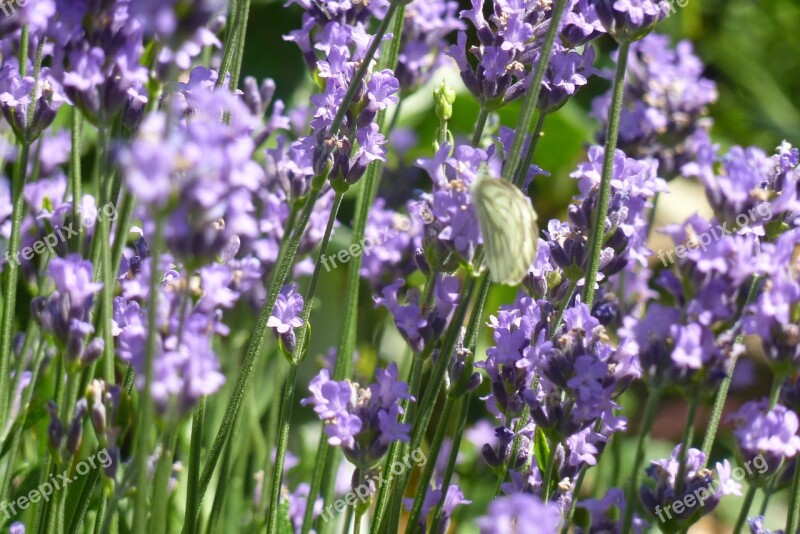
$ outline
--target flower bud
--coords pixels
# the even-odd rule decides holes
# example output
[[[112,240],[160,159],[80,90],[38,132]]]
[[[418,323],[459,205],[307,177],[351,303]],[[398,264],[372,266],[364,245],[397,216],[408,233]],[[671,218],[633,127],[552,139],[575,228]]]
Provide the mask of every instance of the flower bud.
[[[456,99],[456,93],[454,89],[443,81],[440,85],[435,88],[433,93],[434,95],[435,111],[438,118],[442,121],[449,121],[452,116],[453,110],[453,105]]]

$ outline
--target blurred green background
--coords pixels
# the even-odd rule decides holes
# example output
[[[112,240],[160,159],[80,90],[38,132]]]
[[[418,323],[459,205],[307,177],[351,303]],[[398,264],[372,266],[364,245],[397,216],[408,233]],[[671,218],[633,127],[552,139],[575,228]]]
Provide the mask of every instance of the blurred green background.
[[[722,145],[758,145],[770,153],[783,138],[797,145],[800,138],[800,4],[797,0],[689,0],[686,6],[656,28],[676,41],[689,38],[707,68],[705,75],[718,83],[719,102],[710,109],[715,125],[711,136]],[[588,115],[591,99],[607,90],[609,82],[594,77],[572,102],[548,119],[535,163],[551,173],[551,177],[537,177],[533,199],[542,222],[562,215],[576,189],[568,175],[583,157],[599,126]],[[277,97],[289,103],[307,101],[311,81],[296,46],[281,37],[300,26],[301,8],[272,1],[253,0],[242,72],[260,78],[271,77],[277,83]],[[408,364],[405,348],[383,310],[375,310],[365,285],[360,308],[358,372],[368,381],[378,356],[400,362],[401,368]],[[312,320],[314,327],[311,354],[323,354],[338,342],[345,268],[323,274]],[[494,484],[494,476],[477,456],[477,444],[465,443],[461,468],[464,493],[476,504],[462,509],[458,518],[459,531],[471,532],[473,516],[484,512]],[[433,131],[436,126],[431,103],[431,86],[426,86],[404,105],[399,125],[414,130],[420,139],[416,149],[405,158],[406,165],[417,157],[430,157]],[[631,431],[615,453],[605,455],[599,469],[593,469],[584,489],[606,488],[615,469],[628,474],[626,459],[631,459],[643,390],[634,390],[625,395],[624,406],[632,420]],[[684,399],[670,397],[663,402],[647,458],[666,457],[683,430],[686,411]],[[659,205],[657,224],[679,221],[694,211],[706,211],[702,192],[696,184],[672,182],[673,193]],[[301,465],[288,477],[291,488],[308,477],[320,428],[309,408],[295,412],[298,422],[308,422],[292,437],[291,450],[301,457]],[[742,401],[765,394],[770,380],[769,372],[758,363],[758,349],[754,348],[752,361],[741,364],[739,381],[743,384],[729,401],[729,409]],[[470,135],[479,110],[475,101],[462,88],[456,75],[441,73],[433,77],[436,83],[445,77],[460,88],[451,128],[458,137]],[[742,499],[727,498],[715,513],[694,527],[691,532],[728,532]],[[342,226],[335,234],[332,253],[348,245],[353,194],[340,211]],[[777,496],[771,503],[766,525],[776,529],[785,522],[785,501]],[[486,306],[487,316],[515,297],[512,289],[495,288]],[[423,182],[403,183],[408,174],[390,173],[384,186],[409,192]],[[723,437],[713,453],[714,460],[734,457],[726,425],[722,427]],[[301,371],[300,394],[305,396],[305,385],[317,371],[319,363],[310,357]],[[610,65],[608,54],[614,47],[609,39],[598,42],[600,65]],[[709,410],[707,406],[697,416],[696,444],[701,443]],[[514,126],[518,107],[508,105],[499,116],[504,125]],[[480,400],[472,405],[471,424],[488,416]],[[268,368],[258,383],[280,383]],[[478,359],[490,340],[488,329],[483,330]],[[376,338],[385,325],[389,332]],[[751,510],[759,510],[758,499]]]

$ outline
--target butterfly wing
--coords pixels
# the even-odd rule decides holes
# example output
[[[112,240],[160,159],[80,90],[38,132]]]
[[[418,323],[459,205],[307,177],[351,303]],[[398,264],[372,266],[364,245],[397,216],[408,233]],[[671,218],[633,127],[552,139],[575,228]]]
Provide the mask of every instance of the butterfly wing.
[[[538,240],[537,216],[531,205],[530,201],[518,188],[506,181],[499,179],[484,178],[476,181],[472,191],[483,238],[485,257],[494,281],[508,285],[516,285],[522,280],[535,257]]]

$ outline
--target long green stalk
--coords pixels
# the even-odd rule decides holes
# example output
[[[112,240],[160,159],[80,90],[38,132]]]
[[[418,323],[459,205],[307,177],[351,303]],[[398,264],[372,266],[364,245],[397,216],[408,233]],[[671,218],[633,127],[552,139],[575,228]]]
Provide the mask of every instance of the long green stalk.
[[[422,507],[428,488],[448,426],[454,405],[457,399],[448,395],[442,412],[440,422],[436,429],[428,454],[428,460],[425,465],[421,476],[408,523],[407,532],[413,531],[417,526],[419,520]],[[442,491],[445,492],[447,488],[442,487]]]
[[[16,309],[16,295],[19,270],[20,266],[15,262],[19,254],[21,226],[24,212],[24,198],[23,194],[29,151],[29,144],[20,143],[18,157],[16,162],[12,189],[13,203],[11,236],[9,241],[8,254],[9,260],[5,266],[5,289],[3,297],[4,304],[3,308],[2,327],[0,334],[0,422],[5,427],[9,399],[10,363],[12,355],[12,342],[13,328]]]
[[[341,380],[352,374],[353,357],[357,338],[357,325],[360,282],[361,255],[355,255],[348,264],[344,293],[345,297],[343,323],[337,350],[337,357],[332,374],[332,380]],[[312,526],[312,516],[315,500],[323,488],[323,508],[331,500],[334,488],[332,472],[340,453],[329,445],[323,431],[320,437],[301,534],[308,534]],[[369,164],[357,197],[353,226],[352,243],[360,243],[364,239],[369,210],[374,201],[383,168],[383,162],[379,160]],[[379,68],[394,70],[397,64],[401,41],[398,37],[402,35],[405,16],[405,4],[401,3],[394,13],[392,23],[392,39],[386,43],[379,64]],[[376,121],[379,131],[386,135],[387,111],[383,110],[377,114]],[[399,111],[399,104],[395,111],[395,119]],[[391,18],[387,14],[386,21]]]
[[[298,336],[296,350],[300,357],[292,356],[291,367],[286,381],[280,414],[277,451],[272,478],[272,487],[268,520],[268,532],[272,533],[277,532],[280,495],[285,457],[288,447],[290,420],[296,387],[297,369],[301,360],[307,351],[309,340],[309,330],[308,323],[317,285],[338,211],[341,205],[344,193],[336,191],[334,200],[315,264],[314,271],[306,292],[302,317],[303,325]]]
[[[133,531],[138,532],[145,532],[147,528],[147,491],[149,475],[147,468],[147,462],[151,449],[151,433],[154,417],[154,405],[151,393],[151,388],[153,381],[153,370],[158,332],[157,327],[157,307],[155,303],[161,275],[159,264],[160,253],[163,246],[163,221],[157,218],[155,231],[151,245],[150,274],[148,284],[148,294],[153,303],[148,308],[148,323],[146,352],[144,368],[144,386],[139,395],[139,407],[135,453],[133,461],[136,465],[136,491],[134,500]]]
[[[522,153],[525,140],[537,108],[542,86],[542,82],[551,59],[553,47],[566,6],[571,3],[566,0],[556,0],[545,39],[542,45],[540,58],[534,69],[533,77],[527,92],[523,98],[516,126],[516,133],[505,162],[503,178],[512,183],[521,163]]]
[[[652,427],[661,393],[657,387],[652,390],[648,396],[641,428],[639,432],[631,477],[626,489],[626,507],[622,525],[622,532],[629,532],[632,524],[633,514],[636,507],[638,491],[639,473],[644,457],[645,446]]]
[[[728,371],[725,377],[722,381],[716,395],[711,417],[707,426],[703,442],[702,449],[704,456],[702,468],[705,468],[709,460],[711,449],[713,445],[724,408],[725,403],[737,362],[738,356],[734,355],[731,359]],[[740,313],[744,311],[744,308],[754,300],[758,292],[760,278],[757,276],[751,281],[745,303]],[[743,334],[739,334],[736,339],[735,344],[743,343]]]
[[[596,280],[599,269],[600,256],[605,240],[605,223],[611,195],[611,183],[614,159],[618,138],[624,88],[624,81],[630,47],[630,42],[624,40],[619,47],[612,96],[605,141],[603,167],[598,200],[595,210],[588,254],[589,261],[585,278],[583,297],[583,301],[590,309],[594,301]]]
[[[198,509],[198,491],[200,460],[205,413],[206,397],[202,396],[199,400],[197,405],[194,410],[193,414],[190,444],[190,453],[188,465],[187,486],[186,511]],[[186,514],[186,529],[188,534],[195,534],[197,527],[196,518],[191,514]]]

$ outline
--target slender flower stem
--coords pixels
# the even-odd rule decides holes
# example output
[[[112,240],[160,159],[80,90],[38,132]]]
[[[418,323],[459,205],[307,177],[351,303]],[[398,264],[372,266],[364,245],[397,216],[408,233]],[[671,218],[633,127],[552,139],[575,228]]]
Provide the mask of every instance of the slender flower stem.
[[[533,78],[522,102],[519,116],[516,126],[516,133],[510,150],[506,158],[503,175],[506,180],[512,182],[520,167],[524,143],[538,105],[543,80],[551,59],[554,43],[561,24],[561,20],[567,5],[572,3],[565,0],[556,0],[547,32],[541,50],[541,54],[533,73]]]
[[[360,270],[362,263],[362,255],[355,255],[348,264],[345,286],[345,313],[337,350],[337,357],[332,374],[332,380],[342,380],[352,374],[353,357],[357,338],[358,305],[360,290]],[[314,502],[323,488],[323,507],[332,499],[335,481],[332,474],[337,462],[340,452],[329,445],[323,431],[320,436],[301,534],[308,534],[312,525]],[[364,239],[369,210],[374,201],[382,172],[384,161],[377,160],[369,164],[357,197],[353,226],[352,243],[360,243]],[[385,44],[379,63],[379,68],[395,70],[398,59],[405,16],[405,2],[399,4],[392,18],[387,14],[384,20],[391,20],[393,38]],[[386,135],[387,110],[381,110],[376,117],[376,123],[379,131]],[[397,119],[400,103],[397,104],[393,121]],[[376,37],[374,42],[381,40]],[[363,65],[369,64],[368,59]]]
[[[24,198],[23,194],[29,151],[29,145],[20,142],[18,156],[15,167],[12,191],[13,197],[12,226],[8,249],[8,257],[12,259],[5,264],[5,282],[2,329],[0,335],[0,421],[5,427],[9,397],[10,364],[12,353],[12,339],[16,302],[16,294],[19,270],[19,266],[15,259],[19,254],[21,226],[24,212]]]
[[[198,506],[198,490],[200,463],[200,458],[202,446],[202,439],[206,401],[206,397],[202,396],[199,400],[193,414],[190,447],[190,453],[188,466],[186,510],[195,510]],[[186,528],[187,534],[195,534],[197,530],[196,518],[191,514],[187,514],[186,519],[187,524]]]
[[[679,466],[678,475],[676,479],[675,495],[681,495],[687,466],[686,461],[688,454],[688,450],[693,439],[694,431],[694,423],[698,405],[698,393],[694,386],[689,395],[687,411],[687,419],[681,441],[681,447],[678,458]]]
[[[332,137],[338,133],[356,93],[359,89],[369,67],[378,49],[399,6],[406,4],[403,0],[390,0],[390,4],[373,37],[362,61],[362,65],[355,73],[350,83],[340,106],[330,126],[328,135]],[[399,41],[400,34],[396,34],[392,39]]]
[[[785,532],[790,533],[796,532],[800,523],[800,465],[796,462],[791,490],[791,494],[789,507],[787,515],[787,522]]]
[[[283,398],[281,404],[277,453],[272,478],[270,505],[267,530],[268,534],[274,534],[278,532],[278,518],[281,486],[286,452],[288,446],[289,432],[289,426],[294,398],[298,365],[291,365],[285,385]]]
[[[631,528],[636,499],[638,492],[639,473],[644,457],[644,453],[645,445],[651,430],[660,398],[661,392],[658,387],[654,387],[648,396],[641,428],[639,432],[631,477],[626,493],[626,507],[621,532],[629,532]]]
[[[266,330],[266,324],[272,312],[279,293],[293,264],[301,240],[326,177],[327,172],[314,178],[311,188],[299,218],[292,229],[285,253],[280,256],[268,293],[267,298],[261,311],[239,374],[217,434],[209,452],[200,480],[196,510],[186,512],[198,514],[205,493],[226,441],[231,434],[235,423],[239,418],[241,404],[250,382],[256,358],[262,351]]]
[[[533,133],[523,159],[514,176],[513,184],[521,188],[523,184],[529,168],[533,161],[533,157],[540,139],[547,113],[540,111]]]
[[[222,61],[218,73],[218,77],[215,83],[215,88],[221,88],[224,84],[228,74],[231,72],[231,67],[237,45],[237,42],[240,38],[240,34],[243,30],[240,23],[242,16],[241,6],[247,0],[232,0],[230,13],[231,23],[226,32]]]
[[[738,534],[741,530],[746,520],[758,486],[755,484],[750,484],[747,493],[746,492],[743,504],[733,530],[733,534]]]
[[[472,296],[475,291],[476,279],[471,278],[465,282],[465,287],[459,303],[447,328],[438,358],[433,367],[429,381],[417,407],[419,412],[414,421],[409,450],[413,451],[420,447],[423,438],[429,424],[439,396],[444,387],[444,381],[448,366],[455,350],[468,309],[472,300]],[[388,522],[388,532],[396,532],[399,528],[399,516],[402,498],[410,478],[410,470],[407,470],[400,478],[393,493],[390,509],[393,513],[384,518]],[[481,292],[488,291],[488,274],[481,278]],[[382,532],[382,524],[377,531]]]
[[[432,527],[431,532],[444,532],[443,517],[443,506],[456,464],[464,429],[465,428],[471,399],[471,392],[461,398],[459,411],[447,465],[443,473],[441,486],[442,494],[433,514],[433,518],[431,523]]]
[[[231,81],[230,88],[234,92],[238,87],[245,45],[250,8],[250,0],[240,0],[241,4],[241,9],[240,20],[237,21],[240,33],[236,43],[236,48],[231,71]]]
[[[238,419],[242,401],[250,382],[256,357],[260,354],[264,341],[267,321],[272,312],[274,304],[290,270],[320,191],[328,175],[328,170],[313,179],[310,191],[303,207],[301,214],[292,231],[289,243],[284,254],[280,256],[268,294],[260,313],[256,327],[251,338],[245,358],[219,430],[210,450],[208,458],[200,480],[198,510],[186,512],[197,513],[225,443]],[[397,8],[398,0],[391,3],[386,15],[374,37],[372,42],[349,86],[337,115],[329,130],[329,135],[333,136],[338,133],[347,110],[351,105],[356,92],[368,69],[383,38],[392,15]]]
[[[456,398],[448,395],[442,412],[439,424],[436,429],[428,454],[428,460],[425,465],[422,475],[418,482],[418,487],[411,512],[408,522],[407,532],[411,532],[416,528],[424,501],[433,472],[436,465],[440,450],[448,427],[448,423],[451,417]],[[443,487],[442,491],[446,491]]]
[[[500,471],[495,489],[495,496],[499,495],[502,485],[508,473],[511,461],[518,455],[522,440],[521,430],[527,425],[530,417],[530,407],[526,404],[516,423],[514,431],[515,435],[512,445],[511,454],[505,463],[501,466]],[[563,319],[564,314],[575,293],[577,286],[577,281],[572,281],[566,295],[560,304],[552,326],[550,330],[550,341],[554,339]],[[535,389],[539,381],[539,376],[537,371],[532,381],[532,389]]]
[[[471,144],[474,148],[478,146],[482,138],[488,118],[489,112],[482,104],[479,114],[473,135],[471,142]]]
[[[280,493],[286,452],[287,452],[291,413],[296,387],[297,368],[301,360],[307,352],[309,331],[308,324],[317,283],[319,278],[338,211],[342,201],[344,193],[337,190],[320,247],[311,280],[306,292],[302,317],[303,326],[297,338],[296,353],[301,355],[293,361],[286,381],[278,426],[278,443],[272,479],[272,489],[269,509],[268,532],[272,534],[277,532]]]
[[[151,531],[157,531],[167,524],[167,515],[169,499],[168,493],[169,485],[173,462],[173,454],[177,441],[177,433],[174,428],[168,427],[162,439],[160,454],[156,466],[152,484],[153,488],[152,503],[152,517],[150,523],[150,527]]]
[[[599,269],[600,256],[605,239],[605,224],[611,193],[611,185],[614,157],[617,145],[624,87],[624,81],[630,46],[630,42],[624,40],[619,46],[617,63],[605,142],[603,168],[598,201],[595,211],[588,255],[589,261],[584,283],[583,302],[591,308],[594,301],[596,280]]]
[[[155,231],[151,245],[150,274],[148,285],[148,295],[152,303],[148,308],[148,323],[146,352],[144,370],[144,387],[139,394],[139,409],[135,453],[133,462],[137,465],[136,491],[134,503],[133,531],[138,532],[145,532],[147,528],[147,497],[148,477],[147,462],[150,451],[150,437],[154,410],[151,392],[151,386],[153,382],[153,370],[157,339],[157,316],[156,295],[161,276],[159,265],[159,255],[163,245],[163,221],[157,216]]]
[[[558,450],[558,443],[554,441],[554,442],[550,444],[550,451],[547,460],[544,475],[542,481],[542,491],[543,499],[545,502],[549,501],[550,495],[550,487]]]
[[[737,362],[738,357],[735,353],[732,357],[727,374],[721,383],[716,396],[711,417],[707,426],[702,447],[702,451],[704,455],[703,465],[700,467],[705,468],[709,460],[711,449],[713,445],[724,408],[725,403]],[[744,312],[744,308],[753,301],[758,293],[760,279],[757,275],[751,282],[745,302],[740,314]],[[743,342],[743,334],[739,334],[734,342],[738,344]]]
[[[81,172],[80,147],[82,128],[82,116],[79,110],[74,106],[71,115],[71,136],[70,169],[69,176],[72,199],[72,222],[78,221],[80,216],[79,211],[80,201],[82,197],[81,189],[82,183]],[[82,236],[83,230],[82,225],[77,224],[77,235],[70,239],[69,244],[70,251],[75,252],[80,252],[82,241]]]
[[[779,400],[780,396],[781,389],[784,377],[779,374],[774,374],[770,392],[769,401],[769,408],[770,410],[774,409]]]

